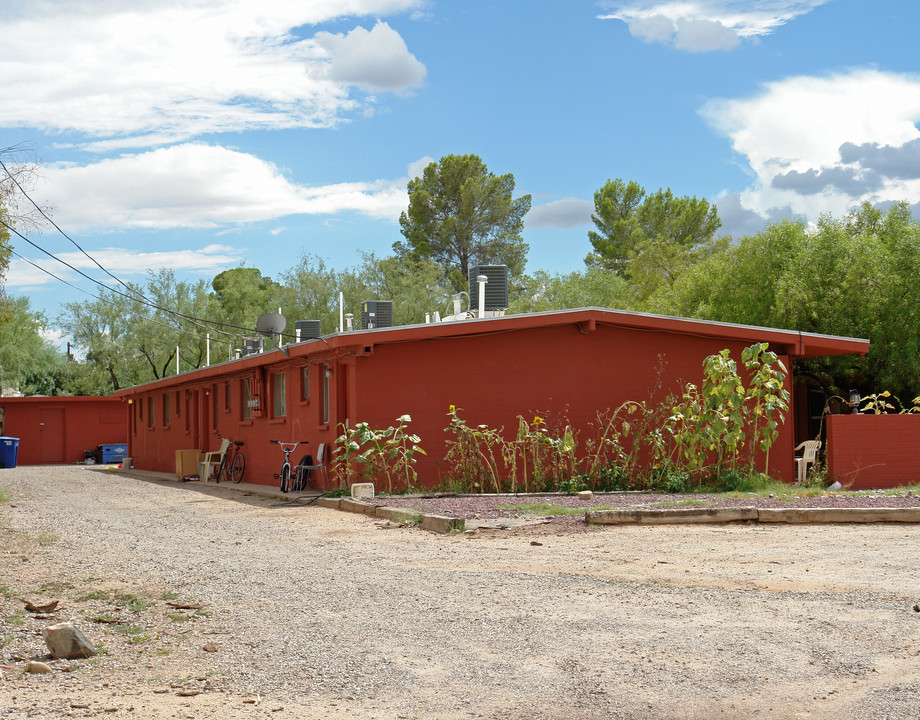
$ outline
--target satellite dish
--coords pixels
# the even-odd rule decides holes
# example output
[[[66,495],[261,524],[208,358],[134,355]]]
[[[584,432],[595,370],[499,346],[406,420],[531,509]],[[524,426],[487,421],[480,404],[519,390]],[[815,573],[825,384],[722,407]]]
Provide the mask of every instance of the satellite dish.
[[[281,313],[267,313],[258,318],[255,330],[264,336],[280,335],[284,330],[286,326],[286,319]]]

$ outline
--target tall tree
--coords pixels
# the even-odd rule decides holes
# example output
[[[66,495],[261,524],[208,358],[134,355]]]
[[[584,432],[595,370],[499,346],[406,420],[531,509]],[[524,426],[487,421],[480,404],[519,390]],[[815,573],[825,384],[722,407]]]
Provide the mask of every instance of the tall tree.
[[[528,247],[522,238],[523,218],[531,207],[531,195],[513,198],[515,184],[513,174],[494,176],[476,154],[448,155],[428,165],[420,178],[415,178],[408,183],[409,207],[400,217],[401,231],[406,240],[395,243],[393,248],[397,256],[432,260],[441,266],[455,289],[460,290],[466,287],[469,267],[478,264],[506,264],[512,276],[523,273]]]
[[[212,348],[216,357],[226,358],[226,343],[222,353],[217,349],[223,337],[215,327],[220,325],[220,314],[204,280],[193,283],[176,280],[172,270],[163,269],[150,273],[145,286],[130,286],[133,292],[115,292],[103,290],[95,301],[66,304],[58,324],[73,337],[73,342],[89,363],[94,364],[106,373],[109,391],[167,376],[175,372],[177,347],[179,348],[179,370],[195,369],[205,364],[207,355],[206,336],[210,331]],[[234,337],[236,347],[241,346],[238,338]]]
[[[444,277],[441,268],[431,260],[408,257],[399,259],[395,257],[379,258],[372,253],[365,253],[359,267],[337,271],[327,267],[324,261],[315,255],[304,254],[298,264],[282,276],[287,296],[283,311],[290,325],[292,319],[307,319],[320,320],[322,333],[334,332],[338,326],[338,311],[339,291],[343,294],[346,311],[358,316],[361,302],[376,299],[393,301],[393,324],[399,325],[423,322],[425,311],[443,310],[449,299],[450,291],[443,283]]]
[[[585,259],[587,264],[608,269],[625,276],[630,258],[642,253],[646,245],[656,248],[658,255],[663,244],[689,249],[711,240],[721,224],[715,207],[706,200],[693,197],[675,197],[670,189],[661,189],[650,195],[637,183],[616,179],[610,180],[594,193],[595,212],[591,216],[597,230],[588,231],[589,239],[594,249]]]

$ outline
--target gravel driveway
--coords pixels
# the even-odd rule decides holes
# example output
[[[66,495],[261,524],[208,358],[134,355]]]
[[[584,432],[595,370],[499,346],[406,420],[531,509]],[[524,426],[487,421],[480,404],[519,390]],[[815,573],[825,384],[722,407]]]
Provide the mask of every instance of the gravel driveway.
[[[920,592],[915,559],[920,529],[913,525],[819,526],[776,525],[594,527],[581,533],[526,529],[440,536],[412,528],[386,529],[372,517],[244,494],[223,485],[178,484],[77,466],[19,468],[0,472],[0,486],[11,498],[0,506],[0,718],[119,717],[152,718],[634,718],[917,718],[920,708]],[[101,650],[93,659],[52,661],[50,674],[23,673],[27,660],[45,655],[40,628],[59,620],[72,620]],[[23,610],[23,600],[62,600],[55,617],[40,619]]]

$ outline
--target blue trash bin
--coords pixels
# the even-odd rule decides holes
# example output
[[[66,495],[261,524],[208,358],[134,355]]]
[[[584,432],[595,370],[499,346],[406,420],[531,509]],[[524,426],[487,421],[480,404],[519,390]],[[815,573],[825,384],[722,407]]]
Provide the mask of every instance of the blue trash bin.
[[[0,437],[0,469],[7,468],[15,468],[17,461],[19,438],[7,437]]]

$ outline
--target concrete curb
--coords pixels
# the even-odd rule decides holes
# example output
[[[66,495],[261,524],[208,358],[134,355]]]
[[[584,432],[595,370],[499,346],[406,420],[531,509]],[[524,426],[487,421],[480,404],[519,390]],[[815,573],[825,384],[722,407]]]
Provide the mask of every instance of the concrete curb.
[[[870,523],[883,522],[906,523],[920,523],[920,508],[794,508],[774,508],[758,510],[758,521],[764,523],[788,523],[792,524],[811,523],[817,524],[824,523]]]
[[[752,521],[766,523],[809,524],[836,523],[873,523],[882,522],[905,523],[920,523],[920,508],[775,508],[761,509],[750,507],[735,508],[712,508],[628,509],[585,512],[585,521],[589,524],[679,524],[722,523]]]
[[[461,518],[425,514],[416,510],[402,508],[379,506],[348,497],[338,498],[338,510],[369,515],[385,518],[393,522],[417,524],[422,529],[441,534],[465,530],[465,521]]]
[[[340,509],[340,504],[341,498],[337,497],[319,497],[314,503],[315,506],[338,510]]]
[[[758,520],[758,512],[756,508],[703,508],[631,509],[595,511],[586,512],[585,519],[588,524],[659,524],[682,523],[721,523]]]
[[[375,514],[378,517],[384,518],[396,523],[403,523],[420,524],[424,514],[419,511],[403,508],[395,507],[377,506]]]
[[[348,497],[340,497],[339,509],[343,511],[366,514],[370,515],[374,515],[376,510],[376,505],[364,502]]]
[[[420,526],[422,529],[437,533],[444,534],[452,532],[462,532],[465,528],[465,523],[464,519],[437,515],[426,515],[421,516]]]
[[[754,508],[750,507],[730,508],[673,507],[669,508],[632,508],[586,512],[584,521],[589,524],[710,524],[752,521],[763,523],[809,524],[848,523],[920,523],[920,508]],[[319,497],[311,504],[320,507],[382,517],[398,523],[417,523],[424,529],[438,533],[458,532],[465,529],[465,519],[425,514],[412,509],[379,506],[345,497]],[[283,495],[276,487],[243,483],[238,485],[228,484],[200,483],[198,487],[213,487],[249,494],[255,494],[282,499],[298,499],[289,495]],[[132,469],[118,472],[154,480],[175,482],[174,474]]]

